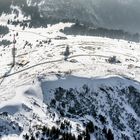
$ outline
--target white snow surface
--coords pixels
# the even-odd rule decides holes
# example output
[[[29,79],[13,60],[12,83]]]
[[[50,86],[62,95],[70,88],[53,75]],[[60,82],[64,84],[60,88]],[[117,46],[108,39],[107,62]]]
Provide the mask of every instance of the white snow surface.
[[[126,41],[99,37],[79,36],[67,36],[59,31],[60,29],[64,29],[64,27],[70,27],[73,23],[58,23],[60,24],[53,25],[48,26],[48,28],[26,28],[23,30],[18,26],[8,25],[10,31],[6,36],[0,37],[0,41],[7,39],[11,41],[13,40],[13,35],[17,33],[19,34],[16,37],[16,43],[15,45],[17,49],[16,54],[16,63],[28,63],[22,66],[16,64],[9,73],[10,63],[12,63],[12,56],[11,52],[13,44],[6,46],[0,46],[0,107],[0,112],[8,112],[12,116],[18,116],[19,114],[23,114],[29,119],[23,118],[23,120],[19,117],[20,122],[19,123],[20,126],[24,127],[24,132],[28,131],[28,120],[32,119],[33,114],[37,115],[44,123],[48,123],[50,127],[56,124],[54,122],[46,113],[46,109],[47,105],[43,102],[45,98],[48,102],[53,98],[53,94],[51,94],[55,88],[62,87],[65,89],[73,88],[80,89],[85,84],[95,91],[98,91],[98,87],[105,84],[106,86],[115,87],[116,85],[122,87],[128,86],[132,84],[139,89],[139,85],[136,81],[140,82],[140,53],[140,44]],[[5,136],[1,140],[14,140],[22,138],[21,135],[15,135]],[[67,45],[69,46],[71,54],[70,55],[68,61],[63,60],[65,59],[63,54]],[[122,63],[115,64],[111,64],[107,62],[107,58],[114,56]],[[133,109],[126,105],[126,108],[135,115],[135,118],[138,118]],[[43,43],[43,41],[47,41],[51,38],[51,43]],[[9,77],[1,77],[8,72],[8,73]],[[38,123],[37,120],[33,120],[33,124]],[[134,80],[128,80],[122,77],[133,79]],[[71,120],[72,124],[75,125],[74,120]],[[4,20],[0,24],[4,25]]]

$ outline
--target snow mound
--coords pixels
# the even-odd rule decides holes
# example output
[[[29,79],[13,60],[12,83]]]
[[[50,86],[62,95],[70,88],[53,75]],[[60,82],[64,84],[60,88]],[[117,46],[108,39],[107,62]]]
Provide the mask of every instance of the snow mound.
[[[33,85],[22,86],[15,89],[15,93],[16,93],[14,98],[12,98],[12,99],[2,103],[1,105],[0,103],[0,112],[8,112],[10,114],[14,114],[21,111],[22,109],[29,108],[26,106],[31,106],[30,103],[31,102],[28,102],[31,98],[39,104],[41,104],[43,100],[43,97],[41,88],[39,82],[37,82]]]

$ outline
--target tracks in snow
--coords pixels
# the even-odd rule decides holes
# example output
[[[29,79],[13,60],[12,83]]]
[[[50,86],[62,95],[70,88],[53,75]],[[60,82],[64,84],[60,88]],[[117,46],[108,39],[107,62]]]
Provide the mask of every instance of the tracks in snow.
[[[0,77],[0,79],[4,79],[3,78],[18,74],[19,73],[20,73],[33,68],[39,66],[50,63],[54,63],[64,61],[63,57],[62,59],[60,59],[49,61],[44,62],[33,65],[26,68],[13,73],[8,74],[4,74],[4,75]],[[68,59],[79,57],[84,56],[82,57],[87,56],[93,56],[97,57],[110,58],[108,56],[98,55],[90,55],[86,54],[82,54],[80,55],[74,55],[67,58]]]

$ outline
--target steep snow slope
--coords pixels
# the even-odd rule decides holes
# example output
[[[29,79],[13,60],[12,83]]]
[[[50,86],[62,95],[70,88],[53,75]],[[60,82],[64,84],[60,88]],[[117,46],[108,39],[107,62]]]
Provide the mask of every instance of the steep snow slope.
[[[139,102],[137,102],[140,98],[140,94],[139,83],[119,77],[108,77],[91,79],[89,78],[83,78],[72,76],[67,77],[58,79],[57,77],[44,77],[40,78],[32,84],[26,86],[22,86],[15,89],[16,93],[14,98],[2,103],[0,108],[0,112],[8,112],[8,116],[3,113],[1,116],[1,127],[3,128],[0,134],[2,135],[10,135],[14,134],[19,135],[22,139],[22,135],[26,133],[36,136],[36,133],[39,133],[39,138],[35,138],[40,140],[42,136],[47,140],[47,136],[42,135],[38,126],[46,126],[50,129],[53,125],[63,131],[61,127],[63,121],[65,120],[69,121],[71,126],[71,130],[65,130],[67,132],[72,133],[76,135],[82,134],[88,122],[92,121],[94,125],[94,130],[91,136],[91,139],[106,139],[106,132],[103,132],[104,128],[107,132],[110,128],[111,129],[114,139],[139,139],[140,135],[139,133],[140,129],[140,121],[139,117],[140,113],[139,108]],[[9,128],[8,121],[10,124],[10,120],[13,127]],[[29,129],[32,132],[28,132]]]
[[[89,137],[86,131],[86,127],[90,134],[91,140],[98,139],[106,140],[113,133],[114,140],[125,139],[134,139],[139,140],[140,134],[140,112],[139,108],[140,92],[139,84],[140,78],[140,74],[139,70],[140,66],[139,60],[140,58],[139,51],[140,53],[139,43],[129,42],[122,40],[118,40],[98,37],[78,36],[67,36],[59,31],[66,27],[70,27],[72,23],[60,23],[46,28],[25,28],[24,30],[18,26],[8,25],[10,32],[5,35],[0,37],[0,41],[5,40],[13,41],[13,35],[16,34],[16,65],[11,68],[12,58],[11,52],[12,50],[13,44],[5,46],[3,45],[0,46],[0,126],[0,135],[1,139],[18,139],[22,139],[25,134],[37,136],[38,133],[38,140],[42,137],[46,139],[54,137],[52,132],[48,134],[48,127],[52,131],[56,131],[53,127],[60,129],[58,132],[60,136],[64,136],[64,132],[75,134],[75,136]],[[70,53],[66,62],[64,53],[67,46],[69,45]],[[116,56],[117,61],[109,62],[111,56]],[[6,25],[5,19],[3,20],[2,25]],[[88,128],[90,123],[92,130]],[[91,124],[92,121],[93,127]]]

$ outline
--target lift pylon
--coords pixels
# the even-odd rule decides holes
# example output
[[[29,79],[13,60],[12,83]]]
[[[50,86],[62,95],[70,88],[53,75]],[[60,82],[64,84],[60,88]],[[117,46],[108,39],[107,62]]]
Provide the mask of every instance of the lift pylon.
[[[12,55],[13,58],[12,67],[16,66],[15,65],[15,60],[16,50],[15,43],[16,45],[15,33],[13,36],[13,42]]]

